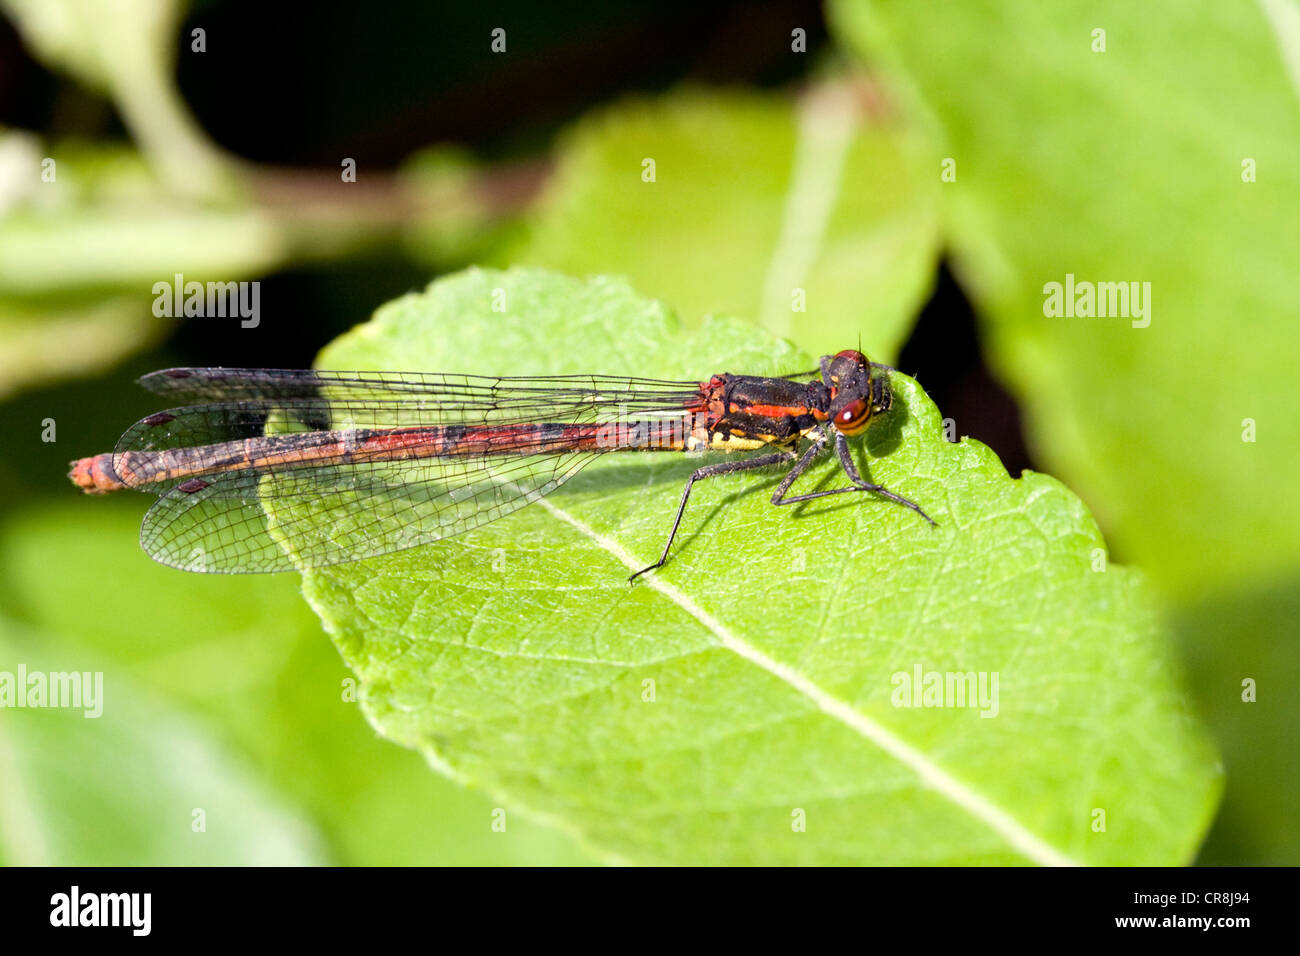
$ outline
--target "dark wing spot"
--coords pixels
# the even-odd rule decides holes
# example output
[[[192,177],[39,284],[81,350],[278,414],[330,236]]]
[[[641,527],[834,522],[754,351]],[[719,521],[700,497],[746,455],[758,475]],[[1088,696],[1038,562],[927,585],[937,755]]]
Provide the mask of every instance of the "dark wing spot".
[[[183,493],[190,494],[200,491],[209,486],[210,483],[200,478],[192,478],[177,486],[177,489]]]
[[[144,424],[150,426],[158,426],[174,421],[176,416],[166,412],[160,412],[151,415],[143,419]]]

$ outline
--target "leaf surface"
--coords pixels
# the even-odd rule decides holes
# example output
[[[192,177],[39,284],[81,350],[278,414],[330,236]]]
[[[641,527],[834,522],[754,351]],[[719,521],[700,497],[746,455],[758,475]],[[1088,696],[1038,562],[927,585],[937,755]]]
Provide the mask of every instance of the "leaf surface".
[[[782,510],[767,503],[776,476],[734,476],[698,486],[668,566],[632,586],[625,577],[658,554],[685,477],[700,462],[671,456],[607,455],[540,503],[452,540],[305,574],[304,591],[361,682],[365,709],[380,733],[423,752],[437,768],[572,832],[605,859],[649,863],[1179,863],[1190,859],[1214,808],[1219,787],[1216,759],[1185,705],[1139,575],[1104,562],[1104,543],[1083,504],[1060,483],[1035,473],[1013,481],[986,446],[944,441],[940,416],[916,382],[898,375],[893,411],[871,429],[858,458],[875,479],[926,507],[939,528],[890,503],[865,497]],[[622,280],[570,278],[521,269],[459,273],[391,304],[321,353],[319,367],[536,374],[588,371],[681,378],[717,372],[778,373],[811,368],[815,359],[726,318],[685,333],[665,306],[638,297]],[[914,706],[901,687],[916,672],[999,680],[984,706]],[[811,486],[843,483],[828,462],[804,479]]]

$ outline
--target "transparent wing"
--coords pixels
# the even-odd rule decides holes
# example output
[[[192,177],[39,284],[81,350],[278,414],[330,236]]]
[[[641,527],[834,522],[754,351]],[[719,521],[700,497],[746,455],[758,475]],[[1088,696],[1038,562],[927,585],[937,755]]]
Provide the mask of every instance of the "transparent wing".
[[[331,466],[275,472],[232,472],[215,477],[207,486],[189,494],[177,485],[162,495],[146,514],[141,530],[141,546],[155,561],[184,570],[219,573],[269,572],[322,567],[418,546],[480,526],[548,494],[598,456],[593,451],[506,459],[426,459],[357,466]]]
[[[225,368],[177,368],[154,372],[142,377],[138,383],[153,392],[178,401],[206,403],[249,402],[277,405],[300,403],[306,406],[358,403],[362,405],[400,403],[408,406],[458,408],[471,417],[487,412],[500,416],[541,407],[618,403],[643,401],[658,403],[671,396],[685,400],[698,392],[699,382],[596,375],[494,377],[445,373],[367,372]]]
[[[315,568],[417,546],[485,524],[552,491],[598,455],[589,443],[560,447],[567,437],[545,445],[548,425],[585,425],[623,418],[678,418],[700,401],[700,383],[589,375],[499,378],[447,374],[198,368],[156,371],[140,381],[153,392],[196,403],[149,415],[128,429],[114,449],[113,468],[124,484],[160,495],[143,520],[141,545],[156,561],[188,570],[233,573]],[[421,443],[420,451],[405,458],[387,454],[372,461],[356,450],[408,441]]]
[[[233,444],[266,437],[295,436],[280,442],[284,449],[277,470],[320,467],[318,449],[339,439],[339,432],[440,426],[481,427],[557,423],[590,424],[624,417],[637,419],[678,418],[699,396],[699,383],[584,375],[580,376],[496,378],[422,373],[356,373],[247,369],[173,369],[144,376],[141,383],[169,397],[209,400],[152,414],[127,429],[115,446],[113,466],[118,478],[131,487],[160,494],[186,479],[158,479],[155,454],[181,449],[187,463],[199,469],[218,462],[234,463],[241,450]],[[517,453],[526,449],[506,446],[494,451]],[[221,488],[210,495],[231,493]]]

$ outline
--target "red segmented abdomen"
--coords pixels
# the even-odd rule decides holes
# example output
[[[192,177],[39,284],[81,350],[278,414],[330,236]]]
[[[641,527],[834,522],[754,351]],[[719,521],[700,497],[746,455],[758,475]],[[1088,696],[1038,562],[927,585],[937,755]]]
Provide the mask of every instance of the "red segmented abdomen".
[[[411,457],[453,457],[507,454],[544,454],[567,451],[591,450],[598,447],[600,424],[571,424],[537,423],[532,424],[489,426],[444,426],[364,432],[347,452],[347,460],[387,460]],[[400,454],[406,450],[413,454]]]
[[[613,447],[633,447],[602,424],[531,423],[495,426],[425,426],[405,428],[340,430],[267,436],[184,448],[106,453],[74,462],[69,477],[87,493],[95,494],[227,472],[363,462],[395,461],[419,458],[554,454],[571,451],[607,450]]]
[[[117,476],[113,469],[113,453],[105,453],[73,461],[69,476],[73,482],[87,494],[104,494],[127,487]]]

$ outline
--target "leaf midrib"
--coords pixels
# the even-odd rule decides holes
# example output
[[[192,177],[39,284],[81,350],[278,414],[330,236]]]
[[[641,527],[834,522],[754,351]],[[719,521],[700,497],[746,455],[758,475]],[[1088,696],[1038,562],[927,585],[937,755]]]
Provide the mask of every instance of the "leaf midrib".
[[[680,589],[651,574],[642,579],[644,585],[656,590],[697,621],[725,648],[783,682],[812,703],[819,711],[836,720],[910,769],[927,788],[997,834],[1018,852],[1035,863],[1053,866],[1077,866],[1081,864],[1048,844],[1021,824],[1005,811],[948,772],[886,728],[789,667],[773,659],[744,641]],[[632,571],[645,566],[615,540],[602,534],[545,498],[535,504],[557,519],[569,525]]]

